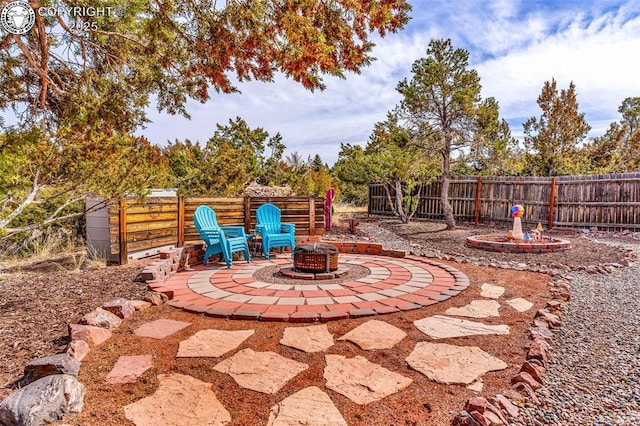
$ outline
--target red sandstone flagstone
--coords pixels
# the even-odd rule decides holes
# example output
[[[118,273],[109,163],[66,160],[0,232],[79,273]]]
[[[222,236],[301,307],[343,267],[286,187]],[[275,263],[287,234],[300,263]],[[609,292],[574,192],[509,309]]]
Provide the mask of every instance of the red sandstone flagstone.
[[[142,325],[134,331],[134,334],[143,337],[147,337],[157,339],[163,339],[191,325],[189,322],[178,321],[167,319],[160,319]]]
[[[107,383],[114,384],[131,383],[136,381],[144,372],[153,367],[151,355],[136,355],[132,356],[120,356],[114,367],[107,376],[106,381]]]

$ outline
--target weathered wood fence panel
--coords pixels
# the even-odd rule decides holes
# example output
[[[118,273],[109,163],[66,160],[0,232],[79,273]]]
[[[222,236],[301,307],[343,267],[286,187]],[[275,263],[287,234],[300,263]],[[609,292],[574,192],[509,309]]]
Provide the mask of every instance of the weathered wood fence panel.
[[[627,174],[617,174],[586,176],[566,176],[558,177],[557,214],[554,218],[554,223],[558,226],[576,227],[603,226],[613,228],[640,229],[640,173],[629,173]]]
[[[537,177],[502,176],[494,177],[465,176],[452,178],[449,190],[449,196],[456,220],[476,223],[497,224],[511,222],[510,209],[513,204],[521,204],[527,209],[522,224],[534,225],[541,221],[547,228],[560,227],[587,227],[594,226],[610,229],[640,229],[640,173],[583,176]],[[440,200],[441,181],[424,183],[416,214],[418,218],[442,220],[443,216]],[[369,201],[369,214],[393,215],[383,184],[374,184],[370,186]]]
[[[148,198],[141,202],[135,199],[121,200],[119,204],[110,208],[109,227],[111,254],[118,254],[121,265],[128,261],[128,254],[170,245],[181,246],[186,243],[200,241],[194,222],[194,213],[198,206],[207,205],[215,211],[220,225],[233,225],[244,226],[247,233],[253,233],[256,223],[256,209],[264,203],[272,203],[281,209],[283,222],[295,223],[296,227],[296,235],[322,235],[324,231],[324,199],[311,197],[231,197],[227,198],[211,197],[181,197],[158,197]]]

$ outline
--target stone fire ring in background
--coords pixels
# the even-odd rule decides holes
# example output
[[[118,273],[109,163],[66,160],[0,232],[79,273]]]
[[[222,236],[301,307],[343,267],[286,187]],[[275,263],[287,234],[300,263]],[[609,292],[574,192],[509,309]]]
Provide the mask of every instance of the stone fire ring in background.
[[[424,258],[413,256],[399,258],[377,255],[340,253],[340,266],[357,265],[369,269],[368,275],[351,280],[346,276],[343,281],[325,284],[321,281],[307,281],[291,280],[280,283],[263,282],[254,276],[255,272],[266,267],[291,265],[290,257],[278,257],[267,260],[256,260],[251,263],[235,263],[231,269],[215,266],[199,267],[195,270],[180,273],[168,279],[164,283],[150,286],[154,290],[172,294],[169,304],[178,308],[215,317],[277,321],[306,322],[325,321],[399,312],[436,304],[458,294],[469,286],[469,280],[466,275],[455,268]]]
[[[488,251],[510,253],[545,253],[562,252],[571,248],[571,242],[567,240],[551,237],[545,237],[541,240],[525,241],[518,241],[508,240],[504,235],[480,235],[476,236],[467,237],[467,246]]]

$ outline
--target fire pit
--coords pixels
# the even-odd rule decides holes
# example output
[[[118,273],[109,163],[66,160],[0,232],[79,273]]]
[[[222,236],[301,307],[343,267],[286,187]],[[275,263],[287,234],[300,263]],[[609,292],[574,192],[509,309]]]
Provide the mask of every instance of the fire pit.
[[[314,243],[301,244],[295,247],[293,254],[293,266],[295,271],[315,273],[327,273],[338,269],[338,249],[334,246],[327,243],[318,242]]]
[[[349,273],[350,269],[348,265],[344,265],[339,266],[338,261],[339,250],[334,246],[327,243],[317,242],[297,245],[293,251],[293,265],[281,268],[280,271],[283,277],[300,280],[329,280],[343,277]]]

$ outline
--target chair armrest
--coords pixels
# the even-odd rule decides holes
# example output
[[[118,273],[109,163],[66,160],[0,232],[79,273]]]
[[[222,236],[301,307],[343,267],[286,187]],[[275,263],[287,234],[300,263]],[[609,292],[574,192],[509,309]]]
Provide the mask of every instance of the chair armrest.
[[[262,224],[257,224],[255,228],[256,235],[257,234],[259,234],[262,238],[264,231],[265,233],[265,226]]]
[[[295,234],[295,224],[289,223],[281,223],[281,232]]]
[[[221,226],[220,228],[222,229],[227,237],[246,237],[245,231],[243,226]]]

